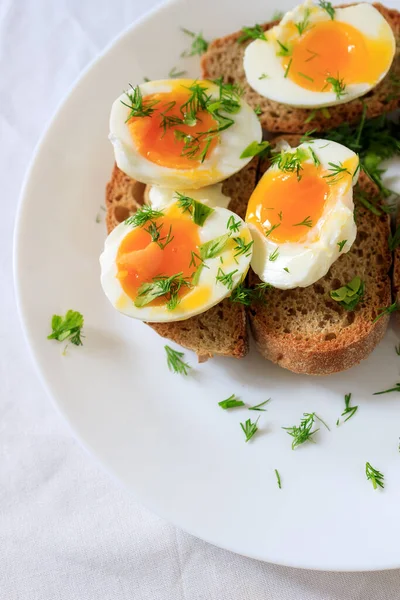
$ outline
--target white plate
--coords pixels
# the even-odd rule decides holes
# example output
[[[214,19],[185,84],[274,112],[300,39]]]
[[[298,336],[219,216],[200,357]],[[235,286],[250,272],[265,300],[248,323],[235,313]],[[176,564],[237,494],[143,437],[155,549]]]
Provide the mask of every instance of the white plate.
[[[400,566],[400,456],[397,442],[400,434],[400,402],[396,393],[373,398],[372,392],[386,388],[398,380],[400,360],[393,349],[397,339],[392,330],[370,358],[351,371],[325,378],[299,377],[261,359],[254,350],[242,361],[218,358],[198,366],[194,354],[185,353],[195,369],[187,378],[168,373],[162,341],[149,327],[114,312],[100,288],[98,259],[105,236],[105,223],[95,223],[104,197],[104,188],[113,163],[112,149],[107,139],[109,107],[127,83],[165,76],[173,66],[184,67],[197,75],[197,59],[178,59],[189,39],[178,29],[181,25],[211,38],[269,18],[272,12],[261,0],[233,3],[227,0],[178,0],[157,10],[125,32],[81,78],[59,110],[37,150],[24,190],[16,233],[15,261],[17,294],[24,329],[45,386],[79,438],[117,478],[135,493],[136,497],[155,512],[193,534],[232,551],[271,562],[314,569],[347,570],[383,569]],[[69,307],[81,311],[85,318],[85,339],[83,348],[70,347],[66,356],[61,355],[62,345],[46,340],[52,313],[64,314]],[[298,423],[303,412],[315,411],[331,425],[331,433],[322,428],[315,437],[317,442],[291,451],[291,438],[280,428]],[[258,414],[244,410],[222,411],[216,403],[234,393],[250,405],[273,397],[267,412],[261,413],[259,434],[246,445],[239,423]],[[354,419],[338,428],[334,425],[344,406],[343,395],[352,391],[354,402],[360,407]],[[366,460],[385,474],[386,488],[375,492],[364,474]],[[280,471],[283,488],[278,490],[273,469]],[[289,2],[280,2],[280,8],[289,7]]]

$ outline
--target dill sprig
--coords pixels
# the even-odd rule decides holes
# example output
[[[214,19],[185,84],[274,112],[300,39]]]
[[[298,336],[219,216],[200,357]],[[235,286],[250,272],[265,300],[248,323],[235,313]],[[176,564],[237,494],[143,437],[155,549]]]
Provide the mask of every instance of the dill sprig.
[[[374,393],[373,395],[380,395],[393,392],[400,392],[400,383],[396,383],[395,386],[395,387],[389,389]]]
[[[185,28],[181,28],[184,33],[192,38],[192,40],[190,48],[181,54],[182,57],[186,57],[204,54],[208,48],[208,42],[204,38],[201,32],[197,34]]]
[[[174,310],[179,303],[178,293],[182,287],[191,287],[191,283],[190,280],[184,277],[182,272],[181,272],[169,277],[163,276],[156,276],[151,283],[144,283],[139,287],[137,296],[134,303],[136,307],[140,308],[148,304],[158,297],[166,297],[166,305],[168,310]]]
[[[302,222],[292,225],[295,226],[304,226],[310,228],[313,226],[312,220],[311,220],[310,216],[308,216],[304,218]]]
[[[367,106],[364,103],[363,113],[360,122],[356,125],[350,125],[344,123],[336,128],[332,129],[321,136],[346,146],[358,154],[360,159],[360,167],[377,185],[382,195],[386,197],[390,195],[391,191],[383,185],[382,178],[384,170],[380,168],[380,163],[385,160],[400,152],[400,124],[388,119],[384,114],[378,117],[371,119],[366,119]]]
[[[248,442],[255,434],[258,430],[258,422],[260,417],[259,416],[255,422],[253,422],[249,419],[246,420],[245,423],[240,423],[242,429],[245,435],[245,442]]]
[[[219,267],[216,278],[216,280],[224,285],[230,290],[232,290],[234,282],[233,280],[233,276],[238,272],[238,268],[228,273],[225,273],[221,267]]]
[[[309,21],[310,14],[310,10],[311,9],[307,8],[304,11],[304,16],[303,20],[297,23],[295,23],[295,26],[298,32],[299,36],[303,36],[302,35],[308,28],[310,24],[310,19]]]
[[[265,237],[269,237],[273,231],[281,225],[281,223],[277,223],[273,225],[272,225],[270,229],[265,231]]]
[[[237,398],[235,394],[232,394],[230,397],[224,400],[219,402],[218,404],[221,408],[225,410],[238,407],[245,406],[244,402],[241,400]]]
[[[325,422],[313,412],[314,413],[303,413],[303,417],[304,417],[301,421],[299,426],[286,427],[282,427],[282,429],[286,430],[289,435],[293,437],[292,446],[292,451],[298,446],[308,441],[315,442],[312,436],[319,431],[319,428],[313,430],[315,419],[319,420],[329,431],[329,428]]]
[[[241,282],[234,288],[229,299],[233,302],[237,302],[246,306],[250,306],[254,302],[258,302],[262,301],[266,289],[272,287],[270,284],[265,283],[261,283],[257,284],[254,288],[246,288],[243,282]]]
[[[277,469],[274,469],[275,475],[276,475],[277,483],[277,484],[280,490],[282,488],[281,483],[281,478],[279,473]]]
[[[384,475],[379,471],[372,467],[372,465],[368,462],[366,462],[366,474],[367,480],[370,480],[372,484],[374,489],[377,489],[378,486],[382,488],[384,488]]]
[[[151,236],[153,242],[157,244],[162,250],[175,238],[171,235],[172,231],[172,225],[170,225],[168,233],[166,236],[160,237],[161,235],[162,224],[158,225],[153,221],[151,221],[148,227],[145,231]]]
[[[291,55],[292,51],[292,49],[284,44],[279,40],[276,40],[276,41],[279,46],[279,51],[275,54],[278,56],[287,57]]]
[[[396,302],[393,303],[387,307],[381,308],[379,313],[372,322],[375,323],[381,318],[385,315],[388,315],[399,310],[400,310],[400,305]]]
[[[246,244],[244,239],[239,237],[238,237],[233,238],[233,239],[237,245],[234,248],[235,252],[234,256],[235,258],[243,254],[247,257],[251,255],[251,249],[253,245],[254,241],[253,240]]]
[[[268,40],[263,29],[259,24],[255,24],[255,26],[251,27],[242,27],[242,33],[237,40],[237,43],[241,44],[250,40],[260,39],[266,41]]]
[[[347,241],[348,240],[343,240],[339,242],[337,242],[337,244],[339,248],[339,253],[342,252],[343,248],[345,245]]]
[[[269,401],[270,403],[271,398],[268,398],[268,399],[254,406],[248,407],[249,410],[252,410],[261,412],[265,412],[266,410],[266,409],[262,407],[265,406]]]
[[[279,249],[280,248],[276,247],[273,252],[269,255],[268,259],[269,261],[274,262],[276,261],[279,255]]]
[[[352,394],[350,393],[349,393],[344,396],[345,404],[345,408],[343,412],[341,414],[342,417],[345,416],[344,422],[348,421],[351,417],[352,418],[358,409],[358,406],[350,406],[350,403]],[[340,420],[338,419],[336,424],[337,426],[340,424]]]
[[[163,212],[159,210],[154,210],[151,206],[145,205],[135,213],[135,214],[125,220],[125,225],[131,225],[135,227],[143,227],[147,222],[164,216]]]
[[[347,94],[346,89],[346,84],[344,83],[344,79],[340,79],[338,73],[337,78],[331,77],[326,78],[326,82],[332,86],[332,91],[336,94],[336,98],[339,100],[340,99],[345,95]]]
[[[175,191],[175,195],[178,199],[177,205],[183,209],[183,213],[187,211],[192,215],[193,221],[196,225],[203,226],[206,220],[214,211],[214,209],[190,197]]]
[[[154,111],[154,106],[160,101],[156,100],[144,101],[142,95],[139,85],[134,87],[130,84],[131,91],[126,91],[125,93],[129,101],[129,103],[121,101],[123,105],[130,109],[130,112],[126,120],[128,122],[131,118],[138,117],[150,117]]]
[[[229,229],[232,233],[235,232],[235,233],[239,232],[239,230],[241,226],[241,222],[240,220],[236,221],[234,215],[231,215],[228,220],[227,223],[227,229]]]
[[[185,354],[176,350],[167,345],[164,346],[167,356],[167,364],[170,371],[174,373],[179,374],[188,375],[188,370],[192,367],[181,359]]]
[[[339,160],[338,164],[331,162],[328,163],[330,167],[329,170],[330,174],[323,176],[327,181],[328,185],[333,185],[341,181],[346,174],[351,175],[350,171],[342,165],[342,164]]]
[[[328,13],[328,14],[332,20],[334,20],[335,14],[335,10],[332,5],[331,2],[324,0],[320,0],[319,2],[319,6]]]
[[[178,71],[175,66],[169,71],[168,76],[168,78],[172,79],[173,78],[180,78],[186,75],[186,71]]]
[[[272,165],[276,165],[278,169],[284,172],[288,173],[292,172],[296,172],[297,178],[299,181],[301,178],[302,163],[309,158],[308,150],[298,147],[295,152],[287,151],[282,151],[273,155],[270,160]]]

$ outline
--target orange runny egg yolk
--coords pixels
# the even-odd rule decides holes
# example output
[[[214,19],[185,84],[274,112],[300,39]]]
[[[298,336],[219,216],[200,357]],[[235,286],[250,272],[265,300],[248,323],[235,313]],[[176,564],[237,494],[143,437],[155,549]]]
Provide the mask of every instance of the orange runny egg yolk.
[[[151,222],[149,221],[142,227],[137,227],[127,234],[120,245],[117,255],[117,276],[124,291],[133,300],[137,299],[139,287],[146,283],[153,283],[155,278],[162,276],[168,277],[181,273],[183,278],[190,278],[200,261],[195,258],[195,264],[192,259],[192,252],[199,254],[200,239],[199,234],[199,227],[193,221],[189,214],[168,214]],[[148,231],[152,222],[158,229],[159,234],[158,243],[152,240],[152,236]],[[166,303],[167,297],[161,297],[152,301],[149,305],[162,305]],[[182,286],[178,293],[178,298],[183,296],[191,289],[186,286]],[[171,241],[164,246],[169,233]]]
[[[331,77],[342,81],[345,85],[359,83],[375,84],[390,65],[393,57],[392,43],[386,32],[374,39],[367,37],[352,25],[342,22],[331,20],[312,23],[300,37],[295,37],[289,45],[292,45],[292,52],[290,57],[286,57],[283,63],[288,78],[300,86],[313,91],[335,91],[331,82],[326,80]]]
[[[323,171],[312,164],[304,163],[299,180],[295,172],[287,173],[274,169],[269,170],[260,181],[253,193],[249,202],[246,217],[246,221],[255,225],[272,241],[278,243],[299,241],[306,235],[310,227],[314,226],[323,214],[325,204],[330,192],[329,185],[323,177]]]
[[[204,151],[209,158],[218,141],[218,135],[207,140],[207,131],[218,129],[218,123],[207,110],[196,111],[195,118],[188,125],[181,121],[190,114],[190,109],[186,104],[192,92],[182,88],[166,93],[159,93],[143,96],[143,106],[149,105],[154,103],[152,115],[143,117],[133,117],[128,121],[128,125],[132,139],[139,153],[150,161],[164,167],[176,169],[192,169],[201,164]],[[188,145],[189,138],[184,139],[184,135],[191,136],[194,142]]]

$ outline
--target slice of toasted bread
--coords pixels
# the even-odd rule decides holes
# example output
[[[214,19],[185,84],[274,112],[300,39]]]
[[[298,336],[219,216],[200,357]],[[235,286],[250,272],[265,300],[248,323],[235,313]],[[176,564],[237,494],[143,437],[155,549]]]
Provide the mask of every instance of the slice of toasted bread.
[[[393,295],[393,301],[396,301],[400,306],[400,246],[394,250],[393,259],[392,289]],[[400,227],[400,210],[397,215],[396,223],[396,227]],[[396,317],[397,323],[400,324],[400,311],[396,311]]]
[[[232,303],[229,299],[225,299],[217,305],[201,314],[182,321],[167,323],[153,323],[149,324],[157,333],[197,353],[201,361],[215,355],[220,355],[240,358],[246,355],[248,351],[248,338],[245,309],[242,304]],[[108,232],[136,211],[144,202],[145,185],[129,178],[115,164],[111,179],[106,188],[106,222]],[[258,160],[254,159],[243,170],[227,179],[223,184],[222,192],[231,198],[229,208],[241,216],[244,216],[249,198],[255,186]]]
[[[391,264],[391,254],[388,247],[389,216],[385,214],[379,218],[355,200],[356,210],[357,237],[350,251],[342,256],[334,263],[325,277],[309,287],[288,290],[268,289],[265,295],[266,304],[253,304],[248,311],[251,329],[259,351],[266,358],[293,372],[312,375],[326,375],[348,369],[367,357],[383,337],[390,319],[386,314],[375,323],[373,321],[381,308],[391,303],[391,286],[388,274]],[[350,282],[357,275],[365,282],[365,293],[354,311],[348,311],[330,298],[330,292]],[[377,199],[378,191],[375,185],[364,173],[360,173],[359,186],[368,197]],[[299,144],[299,136],[283,136],[293,147]],[[260,281],[255,273],[250,274],[250,286]],[[260,167],[260,173],[264,172],[269,165],[266,160]]]
[[[361,98],[328,109],[313,111],[308,109],[296,108],[267,99],[260,95],[248,85],[243,67],[243,57],[245,48],[251,41],[239,44],[237,40],[243,32],[238,32],[215,40],[210,44],[208,50],[203,56],[201,62],[203,79],[215,79],[222,76],[225,82],[241,84],[245,91],[244,97],[252,107],[260,106],[261,110],[260,120],[262,127],[271,132],[280,132],[303,133],[309,130],[325,131],[346,122],[350,124],[359,121],[363,110],[364,102],[367,107],[367,117],[371,118],[396,109],[400,106],[400,12],[385,7],[381,4],[377,3],[375,7],[391,25],[396,39],[397,51],[390,71],[380,84]],[[266,31],[276,25],[279,21],[274,21],[261,26]]]

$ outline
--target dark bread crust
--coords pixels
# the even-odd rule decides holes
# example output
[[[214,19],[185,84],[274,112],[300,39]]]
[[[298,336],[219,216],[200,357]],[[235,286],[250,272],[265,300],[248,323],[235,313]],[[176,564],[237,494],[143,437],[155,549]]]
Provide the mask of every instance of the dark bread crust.
[[[242,358],[247,354],[249,347],[245,308],[241,304],[233,303],[226,299],[202,314],[182,321],[167,323],[153,323],[149,324],[158,334],[171,340],[197,353],[201,362],[214,355],[230,356],[236,358]],[[144,201],[145,185],[130,178],[114,165],[112,175],[106,189],[106,222],[108,234],[121,222],[143,205]],[[243,169],[226,180],[223,184],[222,192],[231,197],[229,208],[238,214],[244,217],[249,197],[255,187],[258,163],[258,159],[254,159]]]
[[[306,122],[313,110],[292,107],[272,101],[258,94],[248,85],[243,68],[243,56],[246,47],[251,41],[238,45],[237,40],[242,32],[237,32],[215,40],[210,44],[208,50],[201,59],[202,75],[204,79],[215,79],[221,76],[228,82],[240,84],[245,90],[244,98],[254,108],[259,105],[262,111],[260,119],[263,128],[271,132],[303,133],[309,130],[325,131],[346,122],[350,124],[358,122],[362,114],[364,103],[367,107],[366,118],[371,118],[396,109],[400,106],[400,13],[394,9],[389,9],[379,3],[372,4],[379,11],[392,27],[396,40],[396,54],[391,69],[384,79],[372,90],[362,97],[337,106],[329,107],[330,119],[326,118],[319,110],[311,120]],[[261,25],[265,32],[279,23],[279,20]]]
[[[265,295],[266,304],[253,304],[248,311],[251,330],[259,351],[267,359],[293,372],[312,375],[326,375],[345,370],[357,364],[369,355],[383,337],[389,321],[387,314],[373,324],[380,309],[391,303],[391,288],[388,274],[391,264],[391,254],[388,248],[389,222],[388,214],[378,218],[356,201],[357,238],[350,251],[338,259],[332,266],[327,275],[311,286],[289,290],[268,289]],[[328,292],[345,284],[358,274],[365,282],[365,295],[354,311],[348,312],[330,297]],[[376,185],[362,172],[359,179],[360,188],[370,197],[375,197],[379,194]],[[282,136],[293,146],[298,145],[299,136]],[[253,272],[250,276],[250,284],[254,285],[260,280]],[[269,165],[266,161],[260,168],[261,175]],[[397,273],[400,284],[400,266]]]

